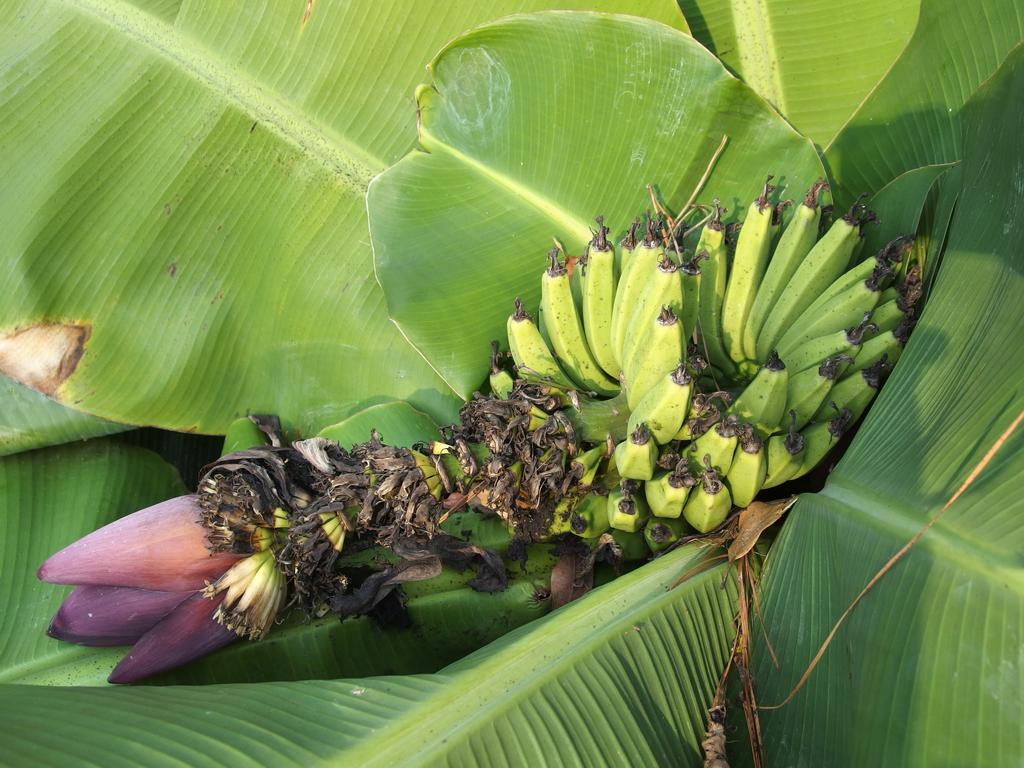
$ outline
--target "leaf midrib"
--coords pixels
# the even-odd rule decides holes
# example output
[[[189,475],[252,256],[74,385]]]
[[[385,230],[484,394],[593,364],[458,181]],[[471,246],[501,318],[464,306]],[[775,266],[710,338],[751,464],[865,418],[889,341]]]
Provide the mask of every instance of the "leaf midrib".
[[[122,0],[58,0],[64,5],[115,31],[164,60],[208,90],[252,117],[268,130],[326,168],[354,193],[362,197],[371,178],[387,166],[386,162],[330,127],[319,122],[281,94],[267,88],[237,68],[229,66],[209,48],[193,38]]]

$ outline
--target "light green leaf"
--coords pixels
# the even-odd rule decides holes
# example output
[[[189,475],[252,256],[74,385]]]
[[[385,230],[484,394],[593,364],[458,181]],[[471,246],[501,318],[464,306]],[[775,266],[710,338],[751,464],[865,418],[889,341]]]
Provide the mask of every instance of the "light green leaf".
[[[874,88],[831,143],[825,147],[825,157],[836,185],[837,199],[844,204],[861,193],[873,193],[904,172],[918,167],[958,161],[962,156],[960,119],[961,107],[977,87],[995,71],[1009,51],[1024,37],[1024,6],[1015,0],[992,0],[976,6],[952,0],[923,0],[917,27],[912,38],[883,80]]]
[[[1024,349],[1018,341],[1024,313],[1020,297],[1024,291],[1024,199],[1019,191],[1024,169],[1019,143],[1024,127],[1024,47],[1019,47],[964,107],[963,187],[934,291],[904,354],[853,444],[821,494],[805,498],[794,508],[766,568],[763,611],[770,641],[785,665],[774,669],[761,642],[755,650],[759,703],[775,704],[785,697],[838,618],[875,572],[953,496],[1024,408]],[[1024,686],[1024,526],[1020,479],[1024,471],[1024,431],[1017,429],[948,511],[873,588],[845,622],[806,685],[786,708],[760,712],[771,765],[1013,765],[1024,755],[1024,707],[1019,692]]]
[[[853,3],[828,3],[803,0],[679,0],[694,36],[746,83],[781,112],[794,127],[820,145],[826,145],[891,66],[914,31],[919,9],[915,0],[871,0]]]
[[[0,374],[0,455],[4,455],[127,430],[130,426],[102,420],[64,406],[40,393],[22,385]]]
[[[357,443],[369,440],[372,431],[376,430],[385,444],[400,446],[411,446],[419,442],[438,438],[439,424],[426,414],[400,400],[371,406],[356,413],[337,424],[327,427],[320,432],[319,436],[335,441],[347,449]]]
[[[106,438],[0,458],[0,572],[4,575],[0,585],[0,681],[12,682],[47,673],[52,681],[70,685],[92,676],[106,662],[104,677],[118,656],[103,650],[98,661],[96,651],[49,638],[44,631],[69,588],[38,582],[35,571],[49,555],[95,529],[123,515],[185,492],[175,469],[148,450],[123,445],[113,438]]]
[[[403,397],[445,422],[455,416],[458,401],[388,321],[371,265],[363,198],[366,182],[411,147],[414,137],[413,89],[430,57],[454,34],[501,13],[590,3],[540,1],[415,3],[317,3],[304,24],[305,3],[259,2],[245,4],[150,2],[134,5],[126,0],[10,1],[0,6],[0,136],[8,182],[0,188],[0,342],[6,337],[1,370],[87,412],[117,421],[215,433],[249,411],[277,413],[309,434],[366,404]],[[673,2],[653,0],[639,4],[622,0],[615,5],[684,25]]]
[[[813,147],[688,36],[650,21],[606,15],[549,13],[509,18],[473,31],[447,46],[432,64],[433,84],[418,91],[421,146],[374,181],[367,195],[377,270],[394,321],[455,390],[466,397],[485,380],[490,340],[505,338],[505,322],[517,294],[532,312],[537,308],[541,271],[554,236],[576,255],[588,239],[594,215],[604,215],[615,236],[621,236],[635,215],[651,205],[644,185],[654,184],[670,207],[684,204],[725,134],[730,142],[707,183],[703,200],[718,195],[731,210],[746,209],[769,173],[777,173],[787,195],[801,194],[823,172]]]
[[[872,197],[867,206],[878,214],[879,221],[866,227],[859,252],[863,256],[875,253],[890,240],[899,235],[916,233],[932,189],[953,165],[946,164],[918,168],[902,174],[884,187]]]
[[[0,699],[0,733],[8,761],[51,764],[88,761],[105,765],[208,765],[241,764],[305,765],[324,762],[351,765],[445,764],[450,765],[680,765],[697,763],[708,703],[728,655],[736,593],[731,578],[722,587],[723,564],[702,572],[672,591],[667,587],[707,555],[692,547],[670,554],[595,591],[546,618],[511,633],[439,674],[299,683],[105,690],[4,687]]]

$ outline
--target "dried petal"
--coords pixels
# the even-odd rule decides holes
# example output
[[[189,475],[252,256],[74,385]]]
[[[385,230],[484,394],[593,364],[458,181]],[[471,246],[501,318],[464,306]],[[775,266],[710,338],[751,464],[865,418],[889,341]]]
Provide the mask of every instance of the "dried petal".
[[[200,510],[195,495],[174,498],[128,515],[80,539],[52,556],[39,568],[38,578],[51,583],[86,585],[115,585],[162,591],[188,591],[202,588],[207,580],[217,577],[239,559],[238,555],[227,553],[212,554],[207,547],[206,529],[200,523]]]
[[[190,596],[190,592],[165,592],[114,586],[79,586],[66,598],[51,622],[47,631],[51,637],[90,646],[108,646],[132,644],[182,602]]]
[[[223,599],[223,593],[211,599],[197,593],[188,598],[142,637],[114,669],[108,678],[110,683],[131,683],[177,667],[227,645],[239,638],[236,633],[217,622],[214,616]]]

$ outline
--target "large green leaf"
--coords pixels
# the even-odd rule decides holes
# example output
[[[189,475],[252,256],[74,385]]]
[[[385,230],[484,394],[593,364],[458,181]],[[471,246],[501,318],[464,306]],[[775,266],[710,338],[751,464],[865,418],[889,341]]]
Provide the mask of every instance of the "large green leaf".
[[[9,682],[49,672],[55,682],[72,683],[83,675],[93,675],[98,671],[95,651],[52,639],[45,635],[46,626],[69,589],[37,581],[36,569],[50,554],[121,515],[184,492],[178,473],[151,451],[120,444],[115,438],[108,438],[0,458],[0,606],[0,681]],[[114,661],[108,651],[105,662]]]
[[[21,451],[109,434],[132,428],[128,426],[99,419],[64,406],[36,391],[17,383],[6,376],[0,375],[0,456]]]
[[[691,570],[706,554],[692,547],[668,555],[507,636],[436,675],[254,685],[117,689],[44,689],[5,685],[0,696],[0,736],[5,746],[5,761],[50,764],[88,762],[106,765],[212,765],[235,764],[305,765],[322,762],[350,765],[442,764],[453,765],[676,765],[697,763],[707,707],[728,654],[736,599],[731,579],[722,587],[724,565],[704,571],[673,591],[666,588],[682,573]]]
[[[823,493],[803,499],[794,509],[766,569],[764,605],[768,637],[785,665],[775,669],[761,645],[755,672],[761,704],[775,704],[785,697],[841,613],[875,573],[948,500],[1024,408],[1024,349],[1018,340],[1024,312],[1020,297],[1024,291],[1024,207],[1020,137],[1024,131],[1024,47],[1018,47],[964,108],[963,190],[950,229],[949,244],[931,299],[899,365]],[[1020,479],[1024,470],[1024,433],[1018,429],[961,497],[868,594],[844,624],[804,688],[781,710],[760,712],[771,765],[1015,765],[1024,753],[1024,660],[1024,526]]]
[[[913,32],[919,9],[916,0],[870,0],[855,3],[799,0],[679,0],[694,37],[710,49],[747,84],[777,108],[799,130],[820,145],[826,145],[891,66]]]
[[[374,181],[367,195],[377,270],[394,321],[456,391],[467,397],[485,378],[489,341],[502,338],[513,296],[522,295],[533,310],[552,237],[557,237],[576,254],[590,237],[592,218],[602,213],[618,236],[649,202],[645,184],[654,184],[669,204],[683,205],[725,133],[730,142],[707,183],[705,197],[720,196],[730,209],[745,209],[769,173],[777,174],[791,197],[824,173],[812,145],[793,131],[759,97],[727,73],[720,63],[686,35],[651,21],[606,15],[552,13],[513,17],[477,29],[447,46],[432,63],[433,84],[418,91],[421,146]]]
[[[454,416],[458,401],[389,323],[371,265],[362,195],[369,179],[410,148],[414,139],[413,88],[429,58],[444,42],[474,24],[510,11],[591,5],[586,2],[531,0],[388,3],[375,2],[317,3],[303,24],[304,3],[258,2],[240,8],[227,3],[127,2],[123,0],[7,0],[0,5],[0,135],[6,182],[0,189],[0,370],[78,408],[116,421],[218,433],[248,410],[279,413],[310,433],[364,404],[400,397],[447,421]],[[678,9],[667,0],[610,3],[685,26]]]
[[[982,4],[969,4],[952,0],[922,0],[918,25],[912,38],[883,80],[875,87],[824,151],[840,200],[844,202],[861,193],[873,193],[903,172],[922,166],[958,161],[962,155],[960,119],[961,107],[979,84],[994,72],[1008,52],[1024,37],[1024,7],[1016,0],[989,0]]]

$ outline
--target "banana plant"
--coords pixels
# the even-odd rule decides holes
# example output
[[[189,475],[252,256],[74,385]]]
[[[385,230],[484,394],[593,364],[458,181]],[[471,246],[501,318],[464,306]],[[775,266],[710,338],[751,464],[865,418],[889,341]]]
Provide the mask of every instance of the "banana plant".
[[[877,570],[983,465],[942,519],[864,596],[788,704],[759,714],[770,764],[1011,764],[1021,757],[1019,530],[1014,478],[1022,471],[1019,433],[1006,431],[1024,405],[1017,381],[1024,366],[1011,333],[1020,324],[1019,161],[1022,14],[1013,2],[992,2],[979,14],[945,1],[844,7],[819,3],[662,2],[593,4],[584,2],[431,3],[261,4],[240,14],[224,5],[91,1],[0,4],[0,149],[10,181],[0,192],[5,293],[0,330],[0,460],[2,740],[11,763],[195,764],[262,763],[700,764],[708,711],[729,656],[737,598],[733,571],[693,544],[657,559],[545,617],[529,589],[505,595],[504,620],[481,625],[482,604],[422,594],[413,615],[421,627],[445,627],[436,637],[387,635],[362,621],[292,621],[258,642],[238,643],[138,688],[101,688],[123,651],[58,644],[44,632],[65,591],[36,581],[34,570],[50,553],[117,517],[193,489],[197,460],[172,456],[186,476],[150,451],[134,425],[219,434],[247,411],[279,412],[290,434],[362,442],[375,430],[401,445],[426,437],[487,379],[489,341],[503,338],[513,298],[540,304],[540,275],[553,235],[569,253],[581,253],[595,216],[623,223],[656,198],[682,205],[724,137],[728,140],[705,185],[735,211],[755,199],[767,173],[793,197],[824,176],[839,206],[865,192],[888,230],[916,233],[934,280],[927,309],[892,378],[823,490],[795,505],[764,565],[762,623],[751,638],[759,704],[784,702],[841,614]],[[751,759],[740,719],[727,746],[734,765]],[[865,247],[881,247],[882,229],[867,229]]]

